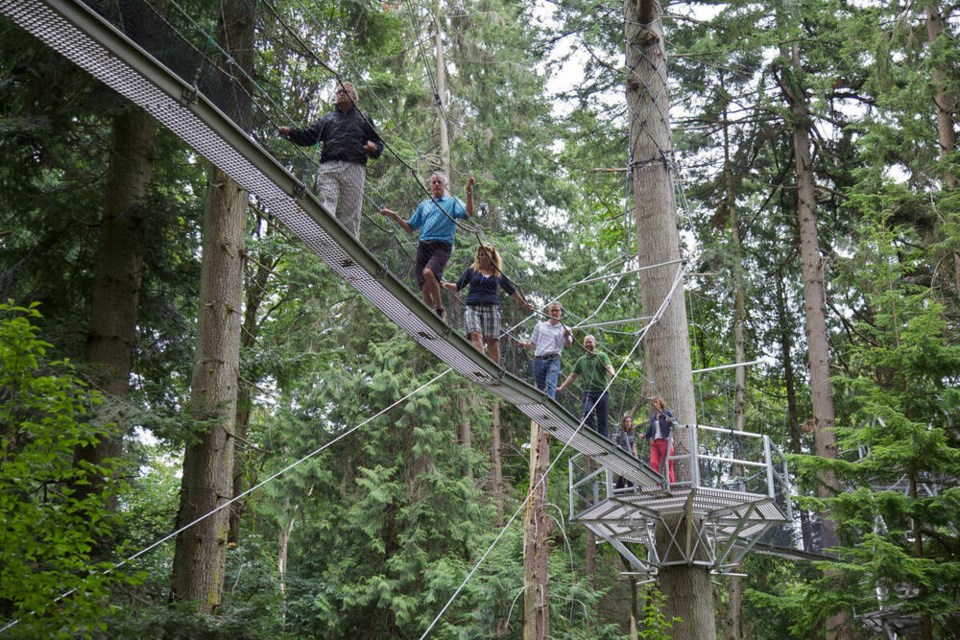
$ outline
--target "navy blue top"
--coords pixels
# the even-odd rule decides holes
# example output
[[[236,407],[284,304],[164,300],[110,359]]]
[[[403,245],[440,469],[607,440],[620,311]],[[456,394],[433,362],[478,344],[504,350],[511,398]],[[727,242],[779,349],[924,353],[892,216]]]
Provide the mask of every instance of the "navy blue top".
[[[469,286],[469,293],[465,301],[465,305],[499,305],[498,289],[502,288],[508,295],[513,295],[516,290],[515,285],[505,275],[495,276],[486,276],[468,267],[460,277],[456,284],[457,290],[462,290],[465,286]]]
[[[316,123],[305,129],[292,128],[287,138],[296,146],[312,146],[323,142],[320,162],[341,161],[366,164],[368,157],[376,158],[380,156],[384,148],[384,144],[368,116],[355,107],[346,112],[337,109],[319,119]],[[369,154],[361,148],[369,141],[374,141],[378,150]]]
[[[653,412],[650,418],[649,425],[644,437],[649,440],[660,439],[669,439],[671,428],[675,421],[671,411],[665,408],[662,412]]]

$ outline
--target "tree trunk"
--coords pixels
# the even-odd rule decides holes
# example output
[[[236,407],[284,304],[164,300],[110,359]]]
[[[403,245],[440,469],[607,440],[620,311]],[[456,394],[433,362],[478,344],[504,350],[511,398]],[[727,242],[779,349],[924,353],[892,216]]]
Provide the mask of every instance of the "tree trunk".
[[[296,519],[292,514],[287,524],[280,529],[278,544],[278,574],[279,588],[281,596],[281,626],[285,626],[288,608],[285,576],[286,578],[289,547],[289,543],[295,523]]]
[[[792,356],[792,347],[793,343],[788,318],[787,301],[784,283],[783,264],[779,264],[777,269],[776,278],[776,303],[784,379],[784,384],[788,409],[789,430],[791,442],[791,451],[795,454],[803,453],[799,421],[799,411],[796,392],[796,380]],[[800,513],[802,542],[804,551],[813,551],[814,547],[809,515],[806,509],[801,509]]]
[[[730,238],[732,269],[732,279],[735,297],[734,320],[733,328],[734,338],[734,363],[746,362],[745,333],[746,318],[742,247],[739,232],[739,220],[733,176],[733,171],[729,140],[729,121],[725,110],[723,131],[724,151],[725,204],[729,215]],[[728,604],[725,625],[725,640],[741,640],[742,585],[740,576],[728,576]],[[735,367],[734,422],[732,426],[735,431],[743,431],[745,427],[745,400],[746,370],[744,366]],[[743,476],[743,467],[738,465],[732,471],[732,475]]]
[[[632,575],[628,575],[629,586],[630,590],[629,617],[629,636],[631,640],[637,640],[638,634],[638,629],[641,617],[639,606],[639,591],[636,576]],[[621,556],[620,559],[625,572],[632,573],[634,569],[630,563],[625,557]]]
[[[742,637],[741,628],[742,590],[742,580],[740,576],[729,576],[727,591],[729,604],[727,615],[724,620],[724,640],[738,640]]]
[[[253,348],[259,336],[259,314],[265,298],[268,294],[267,285],[273,270],[279,262],[279,258],[271,254],[261,254],[256,261],[255,271],[247,289],[240,340],[241,351]],[[238,442],[246,441],[248,428],[252,407],[253,381],[239,380],[235,432]],[[254,484],[253,472],[246,468],[244,456],[238,455],[235,459],[233,474],[233,495],[238,495]],[[239,532],[241,517],[245,508],[245,500],[234,502],[230,509],[229,543],[235,544],[239,542]],[[274,232],[274,226],[262,218],[257,220],[264,230],[264,235],[269,236]]]
[[[494,502],[496,506],[496,517],[495,524],[498,529],[504,527],[504,513],[505,509],[502,458],[500,405],[499,400],[494,400],[492,408],[492,431],[491,446]]]
[[[524,617],[523,640],[546,640],[549,636],[548,557],[549,551],[547,543],[550,522],[546,512],[547,502],[547,470],[549,466],[549,433],[535,422],[531,421],[530,480],[530,497],[526,506],[524,524]]]
[[[597,546],[596,539],[596,535],[592,530],[588,530],[587,532],[585,544],[585,549],[584,572],[586,576],[592,580],[596,574],[596,550]]]
[[[956,152],[956,137],[953,113],[956,108],[956,97],[950,95],[945,73],[937,66],[932,75],[935,87],[935,98],[938,138],[942,158]],[[940,7],[933,2],[926,6],[928,42],[933,49],[942,37],[942,17]],[[921,614],[921,640],[931,640],[933,636],[933,625],[931,615],[926,612]],[[922,558],[924,554],[921,526],[919,520],[914,518],[915,553],[917,558]],[[958,179],[954,171],[946,170],[943,174],[943,184],[946,189],[957,189]],[[953,256],[955,284],[960,296],[960,253],[954,251]],[[915,500],[917,496],[916,487],[916,478],[911,475],[910,484],[911,498]],[[925,595],[926,587],[920,585],[921,595]],[[956,87],[952,88],[956,95]]]
[[[797,190],[798,227],[802,268],[805,330],[808,346],[808,364],[813,407],[814,449],[817,456],[836,459],[835,415],[830,378],[830,357],[825,310],[826,289],[818,238],[815,183],[810,147],[810,134],[811,122],[806,95],[800,82],[803,75],[799,44],[794,43],[789,48],[790,69],[785,71],[782,87],[791,112]],[[818,474],[817,496],[824,498],[835,496],[840,490],[839,481],[833,471],[825,470]],[[839,612],[827,621],[828,638],[850,638],[849,615],[845,612]],[[836,524],[830,517],[829,511],[822,514],[822,547],[827,548],[838,546],[839,542]]]
[[[435,53],[437,72],[437,94],[435,98],[438,104],[440,149],[442,169],[447,177],[452,180],[452,167],[448,128],[447,123],[447,109],[446,66],[443,39],[440,16],[442,11],[438,7],[435,11],[435,25],[436,29],[435,42]]]
[[[470,417],[473,404],[473,396],[467,396],[468,391],[461,386],[457,400],[458,412],[460,415],[460,421],[458,427],[458,443],[463,447],[468,450],[472,447],[472,426]],[[465,458],[462,472],[466,478],[473,478],[473,471],[469,460]]]
[[[127,395],[132,367],[143,265],[144,217],[148,189],[152,174],[157,131],[156,122],[145,112],[137,109],[115,116],[113,120],[108,172],[105,181],[105,200],[95,267],[87,345],[87,360],[91,366],[97,387],[109,397],[121,399]],[[76,460],[100,466],[107,459],[120,457],[122,450],[122,437],[118,434],[117,438],[106,438],[94,445],[79,448],[76,453]],[[78,500],[102,488],[102,479],[91,484],[76,487]],[[117,411],[110,417],[124,427],[122,412]],[[116,497],[107,501],[111,509],[116,509]]]
[[[626,59],[627,63],[626,96],[630,117],[630,169],[634,186],[639,254],[645,267],[681,259],[674,185],[671,170],[673,151],[670,135],[666,69],[660,6],[651,0],[625,0]],[[696,424],[696,419],[684,292],[682,282],[674,292],[662,318],[648,333],[644,343],[645,377],[657,386],[645,390],[645,395],[660,394],[673,410],[679,424]],[[715,639],[713,593],[706,568],[686,565],[663,567],[659,575],[660,588],[666,596],[665,613],[668,618],[676,616],[684,620],[674,638]],[[641,271],[640,281],[642,311],[636,315],[652,315],[662,304],[672,287],[679,264]],[[686,428],[677,428],[674,434],[678,454],[688,450]],[[679,475],[682,479],[690,472],[680,467]]]
[[[934,104],[935,102],[938,134],[938,140],[941,152],[941,157],[945,157],[952,153],[956,150],[956,137],[954,126],[953,110],[956,109],[955,98],[950,95],[945,74],[941,68],[937,67],[932,74],[935,89]],[[942,17],[940,8],[936,3],[926,5],[928,43],[934,48],[942,36]],[[956,174],[952,171],[946,170],[943,174],[943,185],[948,189],[953,189],[957,187],[958,182]],[[960,294],[960,253],[954,251],[953,256],[955,284],[959,296]]]
[[[197,345],[188,411],[195,429],[185,453],[177,528],[190,524],[221,506],[232,497],[234,432],[236,416],[242,296],[242,268],[245,214],[248,204],[248,193],[218,168],[211,167],[203,231],[203,256]],[[214,613],[222,600],[230,511],[222,509],[178,535],[173,563],[171,599],[195,601],[201,613]],[[242,68],[250,69],[255,18],[251,5],[241,0],[223,3],[218,26],[218,39]],[[249,120],[250,106],[242,97],[230,107],[242,126]]]
[[[232,497],[234,434],[239,364],[240,312],[242,301],[242,279],[241,270],[244,218],[248,194],[218,169],[211,167],[211,182],[204,229],[201,304],[196,362],[192,378],[189,414],[199,429],[197,442],[192,442],[186,449],[181,489],[181,500],[177,526],[181,527],[214,510]],[[201,612],[212,613],[221,601],[229,526],[229,510],[221,510],[178,535],[173,568],[173,599],[198,600]]]
[[[808,364],[812,396],[815,443],[815,453],[821,457],[836,458],[835,418],[830,377],[830,359],[825,310],[826,288],[819,246],[813,165],[810,150],[810,118],[802,89],[788,86],[786,90],[791,107],[798,198],[797,205],[799,222],[798,226],[802,266],[805,330],[808,346]],[[820,497],[831,497],[839,491],[839,484],[834,474],[827,471],[820,476]],[[791,65],[794,74],[802,73],[798,44],[791,47]],[[831,522],[825,535],[824,546],[835,546],[838,542],[835,525]]]
[[[957,107],[949,93],[945,74],[942,69],[938,68],[933,71],[932,77],[935,87],[935,96],[936,116],[938,128],[938,137],[942,158],[956,151],[956,136],[954,130],[953,110]],[[932,3],[926,6],[928,41],[933,47],[942,36],[942,18],[939,6]],[[950,189],[957,187],[957,177],[953,172],[948,170],[943,176],[945,186]]]
[[[460,415],[460,420],[458,434],[458,443],[462,446],[469,449],[472,445],[472,426],[470,418],[472,403],[466,394],[466,390],[461,391],[465,391],[459,395],[457,399],[458,411]]]
[[[682,620],[674,625],[671,636],[672,640],[699,640],[716,638],[716,625],[713,592],[708,569],[702,566],[679,565],[662,568],[659,577],[659,586],[667,599],[665,603],[665,616],[669,620],[677,615]],[[671,550],[668,529],[675,529],[679,522],[681,539],[687,538],[685,517],[681,514],[673,514],[666,517],[656,528],[656,542],[661,554],[661,560],[665,562],[681,560],[675,545]],[[688,523],[693,529],[689,538],[695,540],[702,535],[699,530],[703,525],[701,520],[695,520]],[[702,560],[707,558],[698,556]]]
[[[636,204],[638,246],[644,267],[679,261],[681,256],[672,170],[673,154],[668,118],[667,79],[659,9],[656,5],[656,20],[648,26],[638,24],[638,6],[635,0],[626,0],[627,44],[627,102],[631,116],[630,139],[630,156]],[[655,382],[656,390],[673,410],[679,424],[694,424],[696,420],[687,323],[682,282],[677,288],[662,318],[648,333],[644,343],[644,363],[647,376]],[[652,315],[660,306],[670,291],[680,264],[659,267],[640,272],[642,315]],[[686,450],[686,432],[679,428],[676,437],[678,449]],[[641,0],[641,5],[652,0]]]

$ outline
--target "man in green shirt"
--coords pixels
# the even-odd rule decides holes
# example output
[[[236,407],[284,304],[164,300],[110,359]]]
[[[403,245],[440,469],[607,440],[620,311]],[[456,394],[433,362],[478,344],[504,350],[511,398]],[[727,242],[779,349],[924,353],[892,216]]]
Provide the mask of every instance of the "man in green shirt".
[[[608,437],[608,413],[609,395],[606,389],[609,378],[615,377],[615,371],[607,354],[596,351],[596,338],[592,335],[588,335],[584,338],[583,345],[587,353],[576,361],[572,372],[567,378],[557,389],[558,393],[562,392],[581,375],[584,379],[583,411],[584,423],[604,437]]]

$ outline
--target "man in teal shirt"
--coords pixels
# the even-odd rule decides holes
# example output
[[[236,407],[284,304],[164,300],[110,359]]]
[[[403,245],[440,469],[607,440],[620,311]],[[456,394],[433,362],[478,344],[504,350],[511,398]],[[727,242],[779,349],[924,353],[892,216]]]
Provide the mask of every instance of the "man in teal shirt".
[[[426,199],[420,203],[409,220],[404,220],[395,212],[385,207],[380,210],[383,215],[393,220],[409,233],[419,228],[418,245],[415,272],[416,281],[422,292],[424,302],[442,318],[444,314],[440,286],[445,267],[451,255],[457,226],[456,220],[473,216],[473,196],[474,178],[470,177],[466,187],[467,204],[447,193],[447,177],[442,172],[435,172],[430,179],[430,186],[433,197]]]
[[[606,389],[609,379],[616,375],[608,354],[596,351],[596,338],[592,335],[587,335],[584,339],[583,345],[587,353],[576,361],[572,372],[562,384],[557,388],[557,393],[562,392],[581,375],[584,379],[583,409],[584,423],[604,437],[608,437],[608,415],[609,395]]]

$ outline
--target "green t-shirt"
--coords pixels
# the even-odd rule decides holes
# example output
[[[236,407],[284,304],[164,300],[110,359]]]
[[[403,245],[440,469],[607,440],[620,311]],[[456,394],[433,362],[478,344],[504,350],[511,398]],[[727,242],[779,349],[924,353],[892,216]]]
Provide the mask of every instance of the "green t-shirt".
[[[601,391],[606,388],[609,377],[606,367],[611,365],[611,361],[608,355],[597,350],[593,355],[588,354],[580,357],[576,362],[572,371],[583,378],[583,388],[587,391]]]

